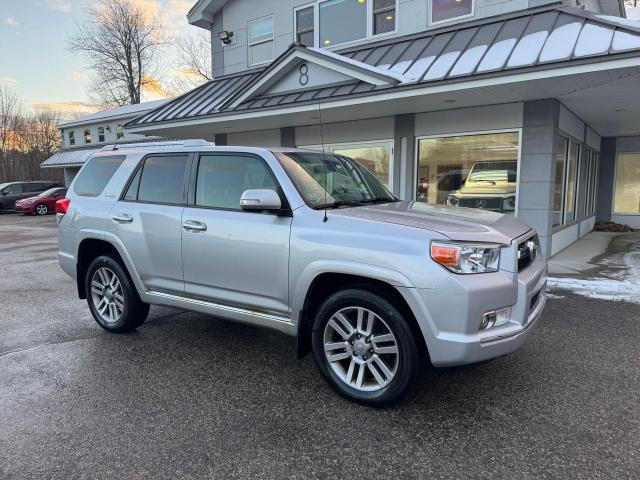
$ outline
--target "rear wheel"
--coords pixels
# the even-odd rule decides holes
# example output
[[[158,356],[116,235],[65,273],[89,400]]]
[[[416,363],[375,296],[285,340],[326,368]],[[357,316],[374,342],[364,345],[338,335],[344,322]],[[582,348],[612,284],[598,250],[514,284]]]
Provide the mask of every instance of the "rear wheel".
[[[406,320],[397,308],[383,297],[364,290],[352,289],[338,292],[329,297],[319,309],[314,322],[312,336],[313,352],[316,363],[328,382],[338,393],[351,400],[373,406],[388,406],[401,400],[415,387],[419,366],[418,345]]]
[[[129,276],[117,260],[107,255],[96,257],[89,266],[85,280],[85,289],[90,310],[96,322],[105,330],[115,333],[127,333],[133,331],[144,323],[149,311],[149,305],[142,302]]]
[[[37,204],[35,208],[35,213],[39,215],[44,215],[48,214],[49,211],[47,205],[45,204]]]

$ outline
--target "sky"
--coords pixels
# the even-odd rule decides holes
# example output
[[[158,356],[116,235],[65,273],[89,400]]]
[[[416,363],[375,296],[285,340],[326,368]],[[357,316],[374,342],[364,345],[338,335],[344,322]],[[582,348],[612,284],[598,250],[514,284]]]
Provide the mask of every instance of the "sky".
[[[68,50],[68,38],[75,30],[76,24],[83,20],[85,7],[96,2],[89,0],[0,0],[0,85],[6,85],[14,89],[27,108],[44,104],[62,111],[72,110],[84,114],[89,100],[87,95],[88,74],[83,57]],[[133,0],[152,12],[158,14],[169,32],[177,36],[196,34],[199,28],[187,24],[186,14],[197,0]],[[157,96],[145,100],[155,100]],[[171,51],[164,54],[171,55]]]

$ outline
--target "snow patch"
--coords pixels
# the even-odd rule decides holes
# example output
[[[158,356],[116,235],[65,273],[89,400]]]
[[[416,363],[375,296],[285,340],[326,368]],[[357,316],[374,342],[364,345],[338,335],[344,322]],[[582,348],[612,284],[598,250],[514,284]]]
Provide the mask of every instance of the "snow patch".
[[[548,277],[548,287],[553,290],[560,290],[567,291],[574,294],[602,300],[617,301],[636,303],[640,304],[640,295],[639,286],[629,281],[622,281],[594,278],[586,279]]]
[[[347,64],[370,71],[370,72],[392,78],[403,83],[411,82],[408,78],[403,75],[392,70],[379,68],[366,63],[351,59],[351,58],[332,52],[325,49],[315,48],[310,47],[309,50],[341,62]]]
[[[640,29],[640,21],[634,20],[630,18],[625,18],[613,16],[603,15],[597,15],[596,17],[609,22],[625,27],[636,29]],[[630,9],[627,9],[628,14]]]

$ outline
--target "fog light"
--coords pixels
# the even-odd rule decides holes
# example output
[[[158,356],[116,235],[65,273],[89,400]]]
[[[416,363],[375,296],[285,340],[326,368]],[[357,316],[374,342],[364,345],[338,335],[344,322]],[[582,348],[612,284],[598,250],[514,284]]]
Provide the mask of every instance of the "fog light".
[[[511,307],[507,307],[505,308],[485,313],[481,321],[480,330],[485,330],[505,324],[510,320],[511,312]]]

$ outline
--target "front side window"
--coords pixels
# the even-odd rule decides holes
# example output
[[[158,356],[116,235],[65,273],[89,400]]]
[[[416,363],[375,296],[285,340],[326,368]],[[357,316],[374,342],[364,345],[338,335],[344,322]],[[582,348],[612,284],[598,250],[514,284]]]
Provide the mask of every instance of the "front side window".
[[[617,160],[614,199],[614,213],[619,214],[640,214],[640,153],[626,153],[618,156]]]
[[[104,127],[99,127],[98,130],[98,142],[105,142],[105,131]]]
[[[519,135],[516,131],[515,132],[497,133],[419,139],[417,201],[426,203],[476,208],[515,215],[518,167]]]
[[[319,4],[320,47],[325,47],[362,39],[367,38],[367,4],[366,0],[327,0]]]
[[[68,134],[69,145],[72,146],[76,145],[75,144],[75,132],[73,131],[69,131]]]
[[[107,156],[103,157],[95,157],[90,159],[87,164],[80,172],[74,183],[74,191],[77,195],[91,197],[97,197],[102,193],[107,184],[124,160],[126,156]]]
[[[395,199],[376,177],[360,164],[352,159],[340,155],[311,152],[289,152],[275,154],[306,203],[313,208],[334,207],[345,205],[361,205],[375,203],[393,202]]]
[[[15,194],[22,193],[23,191],[22,186],[19,184],[13,184],[6,187],[2,190],[3,194]]]
[[[396,0],[373,0],[373,34],[378,35],[393,32],[396,28]]]
[[[315,22],[314,18],[315,14],[315,7],[312,5],[295,10],[295,42],[308,47],[313,47],[315,43]]]
[[[116,128],[116,138],[119,140],[124,138],[124,128],[122,124],[118,124]]]
[[[466,16],[473,15],[474,0],[431,0],[431,23],[435,23],[447,21]]]
[[[274,29],[273,16],[269,16],[264,18],[252,21],[248,23],[249,65],[255,65],[271,61],[274,55]]]
[[[151,156],[146,158],[142,170],[139,181],[137,197],[138,201],[142,202],[166,204],[184,204],[184,189],[185,179],[188,163],[188,155],[168,155],[166,156]],[[129,191],[125,198],[130,198]]]
[[[196,206],[235,210],[241,210],[240,205],[241,197],[245,190],[256,189],[269,189],[277,191],[278,186],[268,166],[261,160],[250,156],[205,155],[200,158],[198,169],[196,188]]]
[[[84,138],[85,144],[90,144],[92,141],[91,137],[91,133],[90,129],[85,129],[84,132]]]

